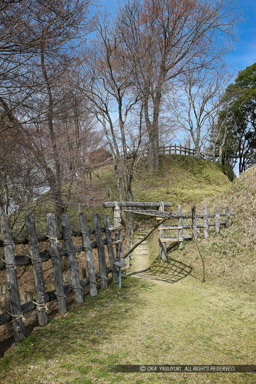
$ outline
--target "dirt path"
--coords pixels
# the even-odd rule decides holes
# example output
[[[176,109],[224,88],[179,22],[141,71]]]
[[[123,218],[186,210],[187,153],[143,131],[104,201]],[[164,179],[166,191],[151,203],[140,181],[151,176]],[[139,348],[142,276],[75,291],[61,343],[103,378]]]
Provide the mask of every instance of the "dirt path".
[[[150,263],[149,262],[149,249],[148,242],[149,241],[145,240],[136,248],[132,254],[132,261],[131,272],[139,271],[144,270],[149,267]],[[149,230],[141,228],[134,236],[133,241],[133,245],[138,241],[144,238],[145,236],[148,232],[148,231]],[[137,278],[139,276],[133,275]]]

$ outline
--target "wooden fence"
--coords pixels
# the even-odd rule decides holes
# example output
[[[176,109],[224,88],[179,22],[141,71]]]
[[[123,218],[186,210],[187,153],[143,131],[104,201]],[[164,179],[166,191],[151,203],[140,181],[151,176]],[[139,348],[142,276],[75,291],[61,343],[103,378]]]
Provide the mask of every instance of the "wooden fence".
[[[104,216],[103,221],[104,227],[101,227],[99,214],[94,215],[94,229],[88,229],[86,218],[82,212],[79,216],[80,230],[71,231],[68,214],[62,214],[61,233],[57,233],[55,216],[51,214],[46,215],[47,233],[43,234],[36,234],[35,221],[32,215],[26,216],[25,223],[27,236],[16,238],[12,236],[10,220],[7,215],[1,215],[1,226],[2,238],[0,242],[0,249],[4,248],[4,258],[0,260],[0,271],[6,272],[6,282],[8,305],[9,310],[0,315],[0,326],[12,322],[14,336],[16,341],[20,341],[25,337],[24,315],[36,309],[40,326],[48,324],[47,303],[57,299],[59,313],[63,314],[67,312],[66,294],[73,292],[75,301],[79,304],[83,304],[83,287],[89,286],[91,296],[97,296],[97,281],[99,281],[102,289],[108,289],[108,274],[112,274],[113,282],[118,283],[118,268],[115,263],[124,261],[122,228],[121,223],[121,210],[172,221],[169,225],[159,223],[159,233],[160,253],[162,260],[166,260],[168,251],[167,243],[179,242],[182,248],[184,241],[193,238],[197,239],[202,230],[205,238],[209,236],[209,228],[214,227],[217,234],[222,226],[229,227],[232,214],[227,206],[224,213],[220,213],[220,209],[217,205],[214,213],[210,215],[206,206],[203,213],[197,213],[195,206],[190,213],[183,213],[181,205],[176,213],[165,211],[165,207],[171,207],[172,203],[164,203],[108,202],[103,204],[104,207],[112,207],[114,212],[114,226],[110,225],[109,217]],[[35,289],[35,297],[21,305],[19,286],[17,276],[16,267],[32,265]],[[55,285],[56,289],[46,292],[42,263],[49,261],[50,259],[52,263]],[[64,285],[61,259],[62,255],[66,258],[69,267],[71,284]],[[82,271],[82,279],[80,279],[79,266],[76,256],[77,252],[84,252],[87,269]],[[28,247],[28,255],[19,255],[14,249],[20,245]],[[96,272],[92,254],[93,249],[97,249],[97,262],[99,271]],[[49,250],[40,251],[39,244],[46,241],[49,245]],[[82,245],[74,245],[74,238],[80,238]],[[169,232],[177,231],[177,236],[169,236]],[[174,220],[178,220],[178,224],[173,224]]]
[[[178,154],[181,155],[195,156],[196,154],[196,150],[185,146],[179,145],[173,144],[175,145],[171,145],[161,146],[159,148],[159,154],[162,155]],[[200,158],[206,158],[205,154],[201,153],[200,154]],[[144,151],[144,155],[147,156],[148,156],[148,149]]]
[[[94,215],[94,228],[89,230],[85,215],[81,213],[79,214],[80,230],[71,231],[68,214],[62,214],[62,232],[57,234],[55,216],[49,213],[46,218],[47,226],[47,234],[36,234],[34,217],[30,215],[26,216],[25,223],[28,234],[22,238],[16,238],[12,236],[9,216],[1,215],[1,225],[2,239],[0,245],[4,250],[4,258],[0,260],[0,270],[5,270],[6,276],[7,301],[9,310],[0,315],[0,325],[12,322],[15,341],[20,341],[25,337],[24,314],[36,309],[40,326],[48,324],[47,303],[57,299],[59,313],[63,314],[67,311],[66,294],[73,291],[75,301],[79,304],[83,304],[83,287],[89,284],[91,296],[97,296],[97,280],[99,280],[102,289],[106,289],[108,285],[108,273],[112,274],[114,283],[118,283],[118,272],[114,263],[122,257],[122,228],[116,218],[117,226],[111,226],[108,217],[104,216],[104,227],[101,227],[99,214]],[[32,264],[36,297],[22,305],[21,304],[16,268]],[[42,264],[51,258],[53,269],[56,289],[45,293],[45,285]],[[79,278],[79,266],[75,254],[84,250],[88,277],[84,268],[82,281]],[[62,270],[61,256],[65,256],[69,266],[71,285],[64,285]],[[17,255],[14,248],[20,244],[28,246],[28,255]],[[95,273],[95,267],[91,251],[97,249],[99,273]],[[49,249],[40,253],[39,242],[49,242]],[[72,240],[79,236],[83,245],[75,246]],[[109,268],[107,265],[106,255],[108,255]]]
[[[159,149],[159,154],[162,155],[166,155],[177,154],[182,155],[195,156],[196,154],[196,150],[186,146],[179,145],[173,144],[175,145],[170,145],[160,146]],[[128,153],[128,158],[133,158],[137,156],[138,156],[138,152],[141,156],[147,157],[149,153],[149,149],[141,149],[141,150],[133,152]],[[203,153],[200,153],[200,158],[211,160],[211,157],[210,157]]]
[[[221,213],[219,205],[215,207],[215,212],[210,214],[206,205],[203,213],[197,213],[195,205],[192,209],[191,213],[183,213],[182,206],[179,205],[177,213],[171,213],[166,216],[170,218],[170,220],[178,220],[178,224],[174,225],[170,225],[162,224],[159,228],[159,235],[160,253],[162,260],[166,260],[168,251],[167,244],[180,242],[180,250],[184,245],[185,240],[197,239],[203,231],[203,235],[206,240],[209,236],[209,230],[212,226],[217,234],[218,232],[219,234],[221,226],[228,228],[231,222],[231,216],[235,214],[230,212],[229,206],[226,206],[225,211]],[[160,207],[159,216],[160,218],[165,217],[165,213]],[[169,232],[173,233],[173,231],[177,233],[177,236],[170,236]]]

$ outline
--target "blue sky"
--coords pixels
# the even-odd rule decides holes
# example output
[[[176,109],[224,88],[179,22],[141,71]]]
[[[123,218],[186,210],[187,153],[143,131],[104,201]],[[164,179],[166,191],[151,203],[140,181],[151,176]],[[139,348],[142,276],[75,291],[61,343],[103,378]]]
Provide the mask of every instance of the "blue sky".
[[[235,43],[234,50],[227,55],[227,60],[228,64],[232,66],[234,70],[236,75],[239,70],[243,70],[248,66],[256,62],[256,0],[238,0],[238,2],[243,19],[243,21],[237,25],[238,33],[238,39]]]
[[[234,44],[233,50],[227,55],[226,55],[225,59],[235,77],[237,76],[239,70],[243,70],[248,66],[256,62],[256,0],[237,0],[240,10],[242,17],[244,21],[238,24],[237,27],[238,35],[237,40]],[[106,7],[110,13],[115,14],[118,8],[118,4],[124,2],[124,0],[98,0],[98,4]]]

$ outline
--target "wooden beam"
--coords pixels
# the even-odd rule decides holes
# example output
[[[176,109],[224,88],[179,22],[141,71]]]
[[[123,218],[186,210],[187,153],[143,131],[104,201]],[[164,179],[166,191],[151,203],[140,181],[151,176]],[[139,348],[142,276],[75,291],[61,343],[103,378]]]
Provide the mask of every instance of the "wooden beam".
[[[35,284],[36,294],[36,303],[38,315],[39,325],[42,326],[47,325],[48,321],[47,309],[45,305],[45,287],[41,260],[39,252],[39,245],[36,233],[34,215],[26,215],[25,222],[28,234],[29,244],[29,251],[32,261],[33,271]]]
[[[83,302],[83,295],[82,288],[79,282],[79,267],[75,257],[76,250],[75,252],[70,229],[69,217],[66,213],[62,215],[61,223],[64,241],[64,247],[68,255],[68,260],[70,271],[71,282],[72,288],[75,293],[75,300],[77,304],[82,304]]]
[[[90,240],[88,227],[86,219],[84,213],[80,213],[79,216],[80,225],[82,232],[83,245],[85,253],[86,259],[87,268],[88,272],[88,276],[90,284],[90,295],[94,298],[97,294],[97,286],[96,281],[95,272],[92,255],[92,250]]]
[[[160,242],[160,256],[162,261],[166,261],[167,259],[167,255],[166,244],[162,242]],[[160,228],[159,237],[161,238],[165,238],[165,230],[162,229],[162,225],[160,225],[159,230]],[[159,212],[164,212],[164,205],[162,201],[159,208]]]
[[[138,202],[128,201],[126,202],[117,202],[117,203],[120,208],[127,207],[134,207],[143,208],[141,207],[148,208],[159,208],[160,206],[160,202]],[[115,206],[115,202],[104,202],[103,205],[104,208],[114,208]],[[172,205],[172,203],[168,202],[163,202],[164,206],[167,207],[171,207]]]
[[[159,239],[159,242],[166,243],[173,242],[177,242],[175,241],[180,242],[178,241],[183,242],[184,240],[188,240],[192,239],[192,236],[183,236],[183,238],[174,237],[162,238]]]
[[[51,254],[51,258],[53,266],[55,280],[56,286],[56,293],[58,301],[58,305],[59,313],[63,314],[67,312],[66,297],[64,293],[64,287],[62,273],[62,267],[61,260],[59,254],[58,246],[56,236],[56,220],[54,214],[49,213],[46,217],[47,223],[47,229],[49,237]]]
[[[107,244],[108,251],[108,255],[110,263],[112,270],[112,276],[114,284],[117,284],[118,282],[118,272],[116,267],[114,263],[116,262],[116,259],[114,253],[113,244],[117,243],[115,242],[113,242],[111,238],[111,234],[109,228],[109,224],[110,224],[108,216],[104,215],[103,220],[105,229]],[[118,240],[118,242],[123,240],[121,239],[122,240]]]
[[[150,216],[162,218],[171,218],[171,212],[162,212],[155,210],[129,210],[123,209],[124,212],[131,212],[135,214],[140,214]]]
[[[107,289],[108,285],[107,283],[106,266],[106,261],[104,247],[101,234],[100,227],[100,218],[98,214],[94,214],[94,225],[96,241],[97,245],[98,257],[99,265],[99,269],[101,281],[101,289]]]
[[[1,228],[3,239],[4,244],[5,262],[7,266],[6,277],[7,296],[9,307],[10,312],[8,315],[10,320],[13,320],[13,328],[15,340],[20,343],[25,336],[25,328],[22,319],[23,315],[20,300],[20,296],[18,286],[18,281],[16,271],[15,263],[14,250],[11,231],[10,221],[7,215],[3,214],[1,218]]]
[[[179,238],[183,238],[184,234],[183,236],[183,218],[181,217],[178,220],[178,224],[180,228],[178,234]],[[180,204],[178,207],[178,212],[181,216],[182,215],[182,207]],[[182,242],[184,241],[180,242],[179,249],[181,250],[184,246],[184,242]],[[186,152],[185,153],[186,155]]]

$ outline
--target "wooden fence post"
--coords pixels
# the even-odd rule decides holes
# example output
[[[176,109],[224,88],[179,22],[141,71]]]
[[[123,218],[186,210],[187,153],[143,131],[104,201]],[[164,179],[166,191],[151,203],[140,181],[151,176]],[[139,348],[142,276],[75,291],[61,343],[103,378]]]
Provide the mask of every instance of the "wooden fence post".
[[[179,231],[178,235],[179,239],[183,239],[183,228],[181,229],[179,229]],[[181,227],[183,226],[183,219],[181,216],[178,221],[178,226]],[[178,207],[178,214],[181,215],[182,215],[182,207],[180,204]],[[180,242],[179,247],[180,251],[184,246],[184,242],[182,242],[184,241]]]
[[[196,240],[198,236],[197,235],[197,223],[196,212],[196,208],[194,205],[192,208],[192,228],[193,230],[192,237],[194,237]]]
[[[118,230],[116,233],[116,241],[118,242],[116,248],[116,253],[118,261],[122,262],[120,263],[125,263],[123,252],[122,237],[122,230]],[[120,208],[117,202],[115,202],[114,213],[114,226],[116,227],[121,226],[121,215]]]
[[[68,261],[70,270],[71,282],[72,289],[74,292],[75,300],[77,304],[82,304],[83,302],[83,295],[82,288],[79,281],[79,269],[78,264],[75,258],[75,253],[71,232],[69,220],[69,216],[67,214],[63,214],[62,216],[61,223],[64,242],[64,247],[67,253]]]
[[[162,243],[160,240],[160,256],[162,261],[166,261],[167,259],[167,252],[166,243]],[[165,237],[165,230],[161,230],[161,226],[162,227],[164,226],[162,225],[158,228],[160,229],[159,233],[160,239],[164,239]],[[160,202],[159,211],[162,212],[164,211],[164,205],[162,201]]]
[[[39,247],[36,232],[34,219],[33,215],[27,215],[25,219],[25,223],[26,225],[29,243],[29,252],[31,257],[33,269],[35,285],[36,293],[36,307],[38,314],[39,325],[42,326],[46,325],[48,322],[47,309],[45,301],[45,288],[43,275],[42,264],[39,252]]]
[[[219,233],[220,229],[220,207],[218,206],[216,206],[215,211],[216,211],[215,216],[215,227],[216,233]]]
[[[67,312],[66,297],[64,293],[64,289],[62,273],[62,267],[58,249],[58,245],[56,226],[56,222],[54,214],[49,213],[46,217],[47,223],[47,228],[50,245],[50,250],[53,267],[56,286],[56,294],[58,302],[59,313],[63,314]]]
[[[118,273],[115,264],[113,263],[117,261],[116,260],[114,254],[113,245],[111,236],[111,232],[109,230],[109,220],[108,216],[104,215],[103,219],[106,237],[107,244],[108,250],[108,254],[110,263],[112,270],[112,275],[113,281],[116,285],[118,282]]]
[[[95,234],[97,246],[99,262],[99,272],[101,280],[101,288],[103,289],[107,289],[107,280],[106,267],[106,263],[104,247],[101,235],[100,222],[100,218],[98,214],[94,214],[94,224]]]
[[[229,206],[226,206],[225,212],[226,216],[226,218],[225,225],[227,229],[230,225],[231,220],[230,219],[230,211]]]
[[[95,271],[92,256],[92,251],[90,241],[89,232],[87,222],[84,213],[80,213],[79,216],[79,220],[82,233],[83,244],[86,257],[86,261],[88,273],[88,277],[90,286],[90,295],[94,297],[95,296],[97,295],[97,284],[95,275]]]
[[[209,236],[208,231],[209,226],[208,217],[208,206],[205,206],[204,211],[204,220],[203,218],[204,224],[204,236],[206,240]]]
[[[6,285],[8,302],[11,312],[13,329],[14,333],[15,341],[21,342],[25,335],[25,328],[22,320],[23,314],[21,308],[20,297],[17,278],[15,262],[14,245],[12,238],[10,223],[8,215],[2,214],[1,221],[1,229],[3,240],[5,257],[6,271]]]

